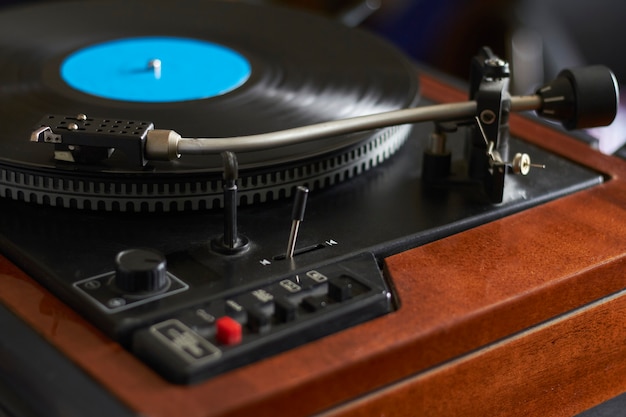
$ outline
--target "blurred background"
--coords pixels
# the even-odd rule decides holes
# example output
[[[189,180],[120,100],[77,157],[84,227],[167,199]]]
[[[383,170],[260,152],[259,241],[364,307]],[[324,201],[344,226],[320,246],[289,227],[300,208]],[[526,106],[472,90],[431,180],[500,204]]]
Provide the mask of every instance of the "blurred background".
[[[626,59],[623,52],[626,47],[626,29],[623,21],[626,16],[626,2],[621,0],[485,0],[230,0],[275,4],[303,9],[335,19],[348,26],[357,26],[374,32],[387,39],[415,60],[462,80],[468,79],[470,58],[484,45],[490,46],[495,53],[510,62],[512,75],[512,94],[522,94],[532,92],[546,81],[552,80],[562,68],[591,64],[605,64],[614,71],[619,81],[626,83]],[[626,118],[621,108],[617,119],[610,127],[595,129],[589,132],[597,141],[597,148],[606,153],[615,153],[626,158]],[[57,0],[0,0],[2,6],[24,5]]]

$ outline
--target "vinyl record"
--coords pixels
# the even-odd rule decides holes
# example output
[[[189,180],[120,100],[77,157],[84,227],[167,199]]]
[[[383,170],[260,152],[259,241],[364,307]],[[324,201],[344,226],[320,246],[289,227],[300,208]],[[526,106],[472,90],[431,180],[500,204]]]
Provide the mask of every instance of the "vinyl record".
[[[151,121],[158,129],[173,129],[185,137],[226,137],[269,132],[337,119],[376,113],[414,105],[418,98],[417,74],[411,62],[385,42],[363,31],[351,29],[320,17],[288,9],[228,1],[182,1],[127,0],[55,3],[14,9],[0,14],[0,166],[0,192],[2,196],[51,205],[126,210],[173,210],[212,207],[218,199],[222,161],[219,155],[186,156],[175,162],[151,162],[144,167],[134,165],[118,152],[102,162],[86,165],[54,160],[52,145],[29,142],[30,134],[45,114],[77,115],[81,113],[100,118]],[[331,138],[286,147],[238,154],[244,200],[264,200],[290,194],[290,187],[299,182],[319,187],[351,175],[334,171],[359,172],[383,160],[401,145],[407,132],[403,127],[359,134],[357,145],[346,146],[342,138]],[[134,48],[139,48],[137,68],[116,68]],[[133,76],[153,77],[145,89],[131,92],[139,84]],[[151,95],[150,91],[169,83],[170,93]],[[217,56],[212,62],[202,48],[215,49]],[[381,148],[361,159],[361,150]],[[160,43],[173,42],[165,52],[159,50]],[[160,65],[157,73],[150,58],[158,59]],[[340,160],[350,160],[347,167],[336,167]],[[156,52],[145,52],[156,44]]]

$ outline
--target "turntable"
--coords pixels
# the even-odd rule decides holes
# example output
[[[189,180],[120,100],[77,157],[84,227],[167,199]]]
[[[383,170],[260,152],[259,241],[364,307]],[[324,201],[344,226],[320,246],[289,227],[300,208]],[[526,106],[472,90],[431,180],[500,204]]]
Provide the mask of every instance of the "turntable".
[[[0,14],[0,102],[0,222],[2,326],[0,380],[8,415],[143,415],[148,416],[297,415],[414,415],[495,415],[516,412],[570,416],[626,390],[611,380],[623,371],[623,331],[617,318],[624,308],[624,163],[594,151],[545,118],[559,120],[568,130],[606,125],[614,119],[618,96],[616,78],[603,66],[564,70],[557,79],[527,97],[508,94],[509,65],[485,46],[475,56],[466,92],[410,60],[373,35],[293,10],[233,2],[160,2],[113,0],[19,8]]]

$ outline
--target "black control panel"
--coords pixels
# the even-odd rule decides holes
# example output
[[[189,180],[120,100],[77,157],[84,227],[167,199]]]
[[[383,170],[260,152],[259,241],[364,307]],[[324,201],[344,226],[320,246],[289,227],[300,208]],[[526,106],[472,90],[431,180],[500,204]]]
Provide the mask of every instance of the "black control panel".
[[[321,266],[296,275],[286,276],[268,284],[225,297],[220,297],[173,312],[154,324],[136,330],[132,337],[131,350],[151,364],[167,378],[177,383],[191,383],[252,362],[389,312],[392,308],[391,295],[384,282],[372,254],[364,254],[339,262]]]
[[[186,268],[177,267],[176,258],[172,257],[172,268],[168,269],[166,256],[153,249],[138,248],[120,251],[115,258],[115,269],[74,283],[73,288],[100,318],[104,318],[110,323],[111,333],[127,347],[172,382],[187,384],[236,368],[390,312],[393,307],[392,298],[373,254],[364,253],[338,261],[329,261],[310,269],[302,269],[255,284],[232,287],[206,296],[208,283],[185,261]]]

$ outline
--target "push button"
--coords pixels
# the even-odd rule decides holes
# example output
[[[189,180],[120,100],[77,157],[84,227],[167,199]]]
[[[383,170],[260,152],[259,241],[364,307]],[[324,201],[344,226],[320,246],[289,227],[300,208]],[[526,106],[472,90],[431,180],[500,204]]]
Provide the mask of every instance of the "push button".
[[[300,282],[300,286],[305,290],[313,290],[322,286],[326,284],[328,280],[327,276],[315,270],[312,270],[307,272],[301,277]]]
[[[324,296],[310,296],[303,298],[302,303],[303,307],[308,310],[312,312],[318,311],[323,309],[328,306],[328,299]]]
[[[241,323],[245,323],[247,319],[247,313],[245,309],[241,304],[234,300],[230,299],[225,301],[225,311],[228,316],[236,320]]]
[[[297,317],[297,305],[288,299],[281,297],[277,297],[275,300],[275,316],[279,322],[286,323],[295,320]]]
[[[248,320],[247,325],[249,329],[253,332],[258,333],[264,333],[270,330],[271,320],[271,316],[266,309],[255,307],[248,309]]]
[[[343,275],[342,276],[330,279],[328,285],[328,294],[332,299],[336,301],[341,302],[351,299],[353,296],[353,280],[349,276]]]
[[[220,344],[225,345],[235,345],[241,343],[242,339],[242,327],[240,323],[231,317],[227,316],[223,316],[216,320],[216,339]]]
[[[184,311],[176,317],[182,322],[204,338],[211,338],[215,333],[215,317],[202,308],[196,308],[198,309]]]

